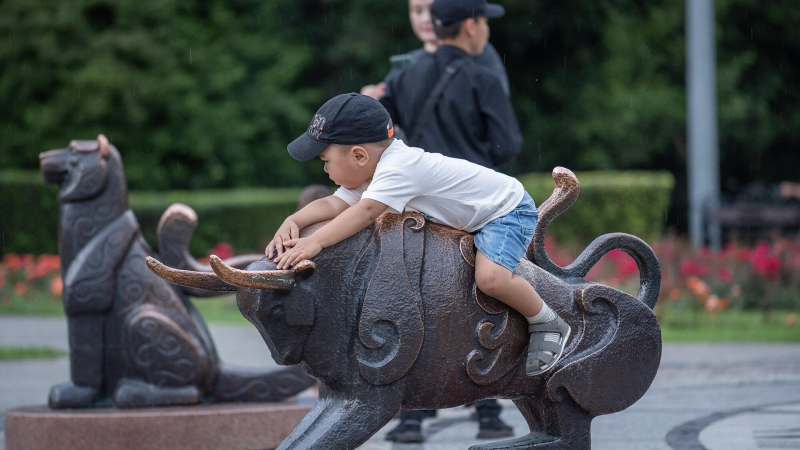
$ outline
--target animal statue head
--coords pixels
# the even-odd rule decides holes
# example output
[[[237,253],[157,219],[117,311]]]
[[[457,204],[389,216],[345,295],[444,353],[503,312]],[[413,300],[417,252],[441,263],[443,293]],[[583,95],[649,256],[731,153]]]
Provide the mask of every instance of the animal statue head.
[[[120,166],[120,159],[118,151],[112,146],[104,135],[100,134],[96,140],[72,140],[67,148],[48,151],[40,155],[42,171],[47,182],[60,185],[59,200],[64,203],[83,201],[96,196],[104,190],[109,176],[109,167]]]
[[[279,364],[300,363],[320,384],[320,401],[278,449],[356,448],[390,420],[399,409],[434,409],[456,406],[491,397],[513,398],[532,430],[527,437],[495,444],[484,448],[589,448],[591,418],[627,408],[642,396],[654,378],[660,359],[660,329],[652,309],[658,296],[661,275],[657,260],[649,246],[634,236],[617,233],[600,236],[569,266],[559,267],[550,260],[544,248],[544,235],[551,221],[577,199],[580,184],[569,170],[557,167],[553,173],[556,186],[550,198],[539,206],[540,216],[528,254],[515,269],[574,330],[561,361],[546,373],[532,378],[525,375],[527,323],[521,315],[477,289],[474,278],[475,250],[472,235],[429,222],[417,213],[381,215],[375,224],[288,270],[275,270],[275,265],[265,258],[240,272],[212,256],[213,274],[172,269],[150,258],[149,267],[174,284],[210,290],[236,290],[238,308],[258,329]],[[582,279],[603,255],[619,248],[634,258],[642,276],[638,296]],[[301,235],[312,234],[319,224],[302,231]]]

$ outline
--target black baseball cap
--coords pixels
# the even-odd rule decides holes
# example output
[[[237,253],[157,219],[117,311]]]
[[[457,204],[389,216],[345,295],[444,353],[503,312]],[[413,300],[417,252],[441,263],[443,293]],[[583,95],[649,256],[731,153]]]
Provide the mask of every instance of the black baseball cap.
[[[438,26],[449,26],[463,21],[470,18],[484,17],[491,18],[497,18],[501,17],[505,14],[505,10],[501,5],[487,3],[486,0],[435,0],[431,7],[431,11],[435,16],[434,23]]]
[[[290,155],[298,161],[308,161],[318,156],[330,144],[352,145],[379,142],[392,137],[394,132],[392,122],[388,111],[376,100],[371,97],[355,93],[337,95],[322,106],[314,116],[306,132],[289,144],[287,148]]]

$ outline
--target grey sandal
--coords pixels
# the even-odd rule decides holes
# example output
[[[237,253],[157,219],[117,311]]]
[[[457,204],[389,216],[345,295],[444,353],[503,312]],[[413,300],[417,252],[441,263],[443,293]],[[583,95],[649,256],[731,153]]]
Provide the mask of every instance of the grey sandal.
[[[530,338],[526,366],[526,375],[531,376],[539,375],[549,370],[560,360],[563,355],[564,349],[571,333],[571,327],[557,315],[556,319],[549,322],[529,325]],[[543,340],[546,333],[558,333],[561,337],[559,342],[552,342]]]

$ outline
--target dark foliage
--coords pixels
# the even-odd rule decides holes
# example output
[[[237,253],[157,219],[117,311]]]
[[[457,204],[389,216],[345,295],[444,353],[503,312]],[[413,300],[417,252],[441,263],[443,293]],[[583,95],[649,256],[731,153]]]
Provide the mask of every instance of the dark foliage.
[[[409,27],[404,0],[262,0],[190,1],[2,0],[0,10],[0,167],[36,168],[38,151],[65,146],[70,138],[90,138],[103,131],[124,153],[131,189],[188,189],[249,186],[281,186],[326,181],[318,163],[298,164],[285,155],[285,145],[305,128],[314,110],[329,97],[380,80],[389,68],[388,57],[420,46]],[[506,170],[512,174],[549,170],[557,164],[577,170],[670,170],[677,180],[670,223],[683,227],[685,206],[685,75],[684,2],[619,0],[554,2],[537,0],[504,0],[507,17],[491,21],[492,41],[505,61],[510,78],[513,100],[524,135],[523,154]],[[717,0],[718,75],[722,187],[730,193],[753,181],[769,183],[795,178],[800,159],[800,111],[795,106],[800,103],[800,11],[793,0],[762,1]]]

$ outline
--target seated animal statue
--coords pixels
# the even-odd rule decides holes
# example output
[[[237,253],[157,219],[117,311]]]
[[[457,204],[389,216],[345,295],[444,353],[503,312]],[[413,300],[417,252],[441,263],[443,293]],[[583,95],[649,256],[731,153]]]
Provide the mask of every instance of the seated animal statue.
[[[49,151],[39,155],[45,180],[60,187],[58,197],[60,204],[59,248],[64,285],[63,303],[68,322],[71,381],[52,387],[48,401],[52,408],[78,408],[112,403],[121,407],[179,405],[210,401],[278,401],[301,391],[315,382],[298,366],[277,369],[238,368],[222,364],[206,325],[186,294],[205,296],[222,294],[226,289],[208,290],[177,289],[146,269],[145,257],[155,254],[142,237],[137,220],[129,207],[123,164],[118,150],[102,134],[94,141],[72,141],[68,148]],[[198,263],[188,253],[188,242],[197,222],[196,214],[188,206],[175,204],[163,215],[157,233],[161,257],[172,266],[210,272],[211,268]],[[243,267],[259,258],[245,255],[228,261],[232,266]]]
[[[590,449],[590,422],[594,417],[623,410],[639,399],[651,385],[661,358],[661,333],[653,311],[660,287],[660,268],[654,253],[644,241],[626,234],[601,235],[569,267],[558,267],[545,252],[544,237],[549,223],[576,200],[580,183],[571,172],[560,167],[553,171],[556,187],[550,198],[540,206],[540,216],[528,254],[515,268],[574,330],[563,358],[550,371],[531,378],[526,375],[527,322],[521,315],[477,290],[474,277],[475,250],[472,235],[430,222],[418,213],[384,214],[370,227],[287,270],[275,270],[275,264],[265,258],[240,271],[212,256],[211,264],[218,279],[208,274],[170,268],[153,259],[147,259],[151,269],[169,281],[194,288],[214,290],[236,288],[238,309],[261,333],[278,364],[300,364],[319,381],[320,400],[278,449],[354,449],[375,433],[401,409],[434,409],[452,407],[492,397],[512,399],[529,424],[531,433],[519,439],[472,447],[478,449]],[[637,296],[582,279],[601,257],[615,248],[626,252],[636,261],[642,281]],[[319,224],[303,230],[305,236],[319,228]]]

